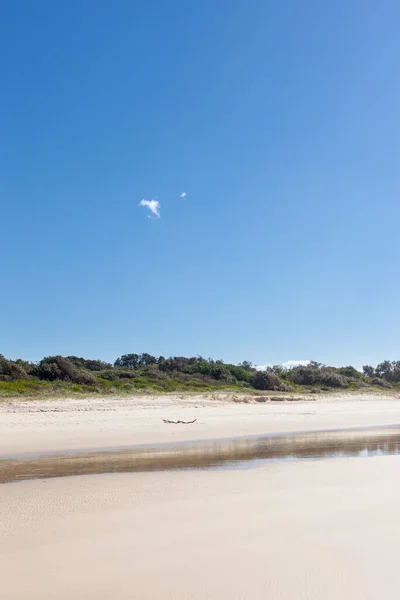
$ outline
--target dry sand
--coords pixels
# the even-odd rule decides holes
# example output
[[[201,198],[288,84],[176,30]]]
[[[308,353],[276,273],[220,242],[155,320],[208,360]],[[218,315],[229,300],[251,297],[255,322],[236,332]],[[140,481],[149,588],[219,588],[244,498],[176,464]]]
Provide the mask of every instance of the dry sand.
[[[312,400],[316,397],[311,395],[307,401],[258,403],[251,399],[252,404],[231,402],[230,396],[222,395],[218,397],[190,396],[169,396],[92,399],[68,399],[0,402],[0,456],[28,452],[110,447],[163,442],[230,437],[285,431],[309,430],[400,423],[400,399],[393,397],[360,395],[330,396]],[[163,422],[164,418],[174,420],[185,420],[198,419],[193,425],[168,425]]]
[[[8,600],[45,599],[120,600],[143,599],[208,600],[213,599],[354,600],[398,597],[397,548],[400,537],[400,456],[273,463],[247,470],[193,471],[90,476],[0,485],[0,567],[1,597]],[[400,400],[358,397],[311,402],[252,405],[200,399],[92,400],[15,403],[0,406],[0,456],[19,452],[122,445],[136,443],[230,436],[256,433],[400,423]],[[199,420],[191,426],[165,425],[161,419],[193,416]]]

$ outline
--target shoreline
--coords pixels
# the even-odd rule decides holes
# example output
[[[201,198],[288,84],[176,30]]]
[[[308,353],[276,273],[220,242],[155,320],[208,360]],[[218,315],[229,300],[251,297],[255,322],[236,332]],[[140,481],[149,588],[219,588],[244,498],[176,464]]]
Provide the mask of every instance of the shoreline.
[[[354,427],[341,429],[271,433],[266,435],[167,443],[115,448],[18,455],[6,458],[0,458],[0,484],[40,479],[47,480],[54,478],[117,473],[121,474],[184,471],[192,470],[201,471],[212,469],[249,469],[262,466],[272,462],[278,464],[283,461],[330,460],[337,458],[367,458],[400,454],[400,423],[382,426]]]
[[[74,455],[87,455],[99,453],[108,453],[141,450],[153,450],[157,451],[160,448],[170,449],[194,445],[218,443],[235,442],[258,440],[268,440],[285,436],[290,436],[316,434],[340,434],[365,432],[366,433],[383,429],[388,431],[400,427],[400,421],[397,423],[385,423],[360,426],[353,426],[324,429],[312,429],[286,430],[247,435],[240,435],[228,437],[212,438],[201,438],[185,439],[177,441],[161,442],[157,441],[138,444],[117,446],[105,446],[82,448],[70,448],[62,450],[53,449],[55,450],[38,451],[30,453],[21,453],[0,455],[0,460],[27,459]]]

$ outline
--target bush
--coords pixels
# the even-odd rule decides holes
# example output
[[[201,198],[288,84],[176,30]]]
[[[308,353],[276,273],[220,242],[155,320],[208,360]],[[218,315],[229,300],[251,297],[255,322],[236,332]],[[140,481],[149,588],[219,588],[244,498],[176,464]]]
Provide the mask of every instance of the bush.
[[[327,367],[321,367],[307,366],[305,367],[296,367],[289,373],[290,380],[294,383],[299,385],[310,386],[321,385],[319,386],[330,388],[345,387],[350,382],[335,369]]]
[[[333,387],[334,388],[341,388],[346,387],[347,383],[346,379],[338,373],[329,369],[321,370],[321,371],[318,383],[329,388]]]
[[[2,355],[0,355],[0,380],[5,381],[25,380],[29,378],[28,374],[23,365],[13,361],[8,360]]]
[[[98,377],[105,380],[110,381],[116,381],[119,377],[118,373],[114,370],[108,370],[104,371],[101,371],[97,373]]]
[[[122,370],[116,369],[112,371],[109,372],[114,374],[115,375],[115,379],[133,379],[138,377],[138,373],[136,371],[130,370]],[[104,375],[99,375],[102,376]]]
[[[234,378],[238,381],[249,383],[253,381],[255,370],[250,367],[249,368],[238,365],[227,364],[226,367]]]
[[[184,357],[173,357],[166,359],[163,357],[158,358],[158,366],[160,370],[166,372],[181,371],[185,371],[189,369],[187,372],[195,372],[196,359],[191,359]],[[189,370],[193,368],[194,370]]]
[[[347,384],[347,389],[351,390],[355,390],[358,389],[358,386],[356,382],[354,381],[352,381]]]
[[[386,381],[385,380],[378,377],[373,377],[370,383],[373,385],[381,387],[389,388],[390,386],[390,384]]]
[[[316,369],[309,367],[294,367],[289,375],[290,380],[294,383],[298,385],[309,385],[307,386],[315,385],[317,376]]]
[[[79,384],[95,384],[96,380],[94,376],[89,373],[79,370],[75,366],[70,360],[61,356],[53,356],[42,359],[36,367],[33,373],[40,379],[50,381],[54,381],[58,380],[65,381],[70,381]]]
[[[341,375],[354,379],[360,379],[363,377],[362,373],[361,373],[351,366],[345,366],[347,367],[342,367],[336,370]]]
[[[152,355],[144,353],[123,355],[115,361],[115,365],[99,360],[91,360],[73,356],[66,357],[58,356],[45,357],[36,365],[22,360],[10,361],[0,354],[0,394],[25,393],[34,393],[42,389],[66,392],[99,392],[132,391],[142,389],[165,391],[181,389],[220,389],[234,386],[242,389],[252,387],[258,390],[301,391],[304,386],[311,392],[315,393],[334,388],[356,389],[368,385],[379,386],[383,388],[400,387],[400,361],[383,361],[376,368],[365,366],[362,374],[351,366],[336,368],[312,361],[305,365],[287,369],[279,365],[269,367],[264,371],[257,371],[248,361],[237,365],[226,364],[221,360],[206,359],[201,356],[189,357],[180,356],[167,358],[161,356],[157,359]]]
[[[253,379],[252,383],[254,388],[258,390],[272,390],[277,391],[286,389],[284,385],[276,375],[267,371],[258,371],[253,375]]]
[[[158,363],[157,358],[147,353],[138,354],[132,353],[131,354],[127,354],[120,357],[115,361],[114,366],[119,367],[130,368],[135,369],[139,367],[144,367],[154,365]]]
[[[16,365],[18,365],[26,372],[28,376],[32,373],[33,368],[35,367],[34,363],[29,362],[22,359],[16,359],[18,360],[14,361]]]
[[[94,360],[81,358],[73,356],[68,356],[67,359],[68,360],[77,367],[85,369],[92,371],[100,371],[108,369],[112,369],[112,364],[98,360]]]

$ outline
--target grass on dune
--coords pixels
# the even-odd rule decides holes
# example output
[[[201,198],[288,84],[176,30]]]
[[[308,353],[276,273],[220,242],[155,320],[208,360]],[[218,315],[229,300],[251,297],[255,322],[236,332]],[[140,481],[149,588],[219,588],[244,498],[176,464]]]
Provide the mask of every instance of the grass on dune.
[[[44,397],[104,394],[104,395],[125,394],[139,392],[152,392],[157,393],[188,391],[216,391],[224,389],[235,391],[245,391],[241,386],[212,385],[196,380],[187,382],[171,379],[159,381],[144,377],[138,377],[134,380],[128,380],[110,381],[99,378],[96,384],[91,385],[62,381],[51,382],[32,380],[0,381],[0,398],[25,397],[33,397],[37,396]]]

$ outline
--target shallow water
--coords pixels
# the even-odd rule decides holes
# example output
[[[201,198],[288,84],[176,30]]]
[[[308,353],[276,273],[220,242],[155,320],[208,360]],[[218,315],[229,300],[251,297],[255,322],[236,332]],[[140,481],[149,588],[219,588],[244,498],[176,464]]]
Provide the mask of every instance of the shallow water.
[[[323,431],[277,434],[218,440],[163,444],[148,446],[135,446],[128,448],[54,454],[40,454],[0,459],[0,483],[33,479],[42,479],[78,475],[192,469],[217,468],[247,468],[265,461],[320,459],[344,457],[363,457],[400,454],[400,424],[390,426]]]

